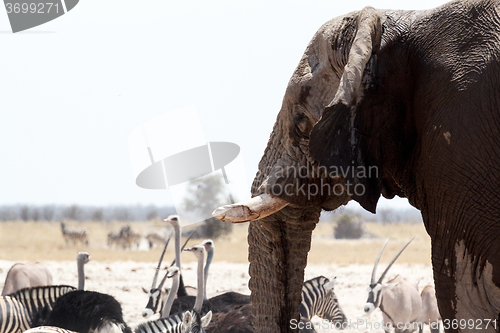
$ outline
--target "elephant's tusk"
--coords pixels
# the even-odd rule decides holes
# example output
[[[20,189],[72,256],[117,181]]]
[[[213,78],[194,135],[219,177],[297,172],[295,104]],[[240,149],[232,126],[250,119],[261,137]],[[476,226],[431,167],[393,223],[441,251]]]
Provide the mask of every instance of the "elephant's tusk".
[[[213,217],[224,222],[237,223],[249,222],[251,221],[260,219],[270,215],[280,210],[289,204],[288,202],[279,198],[270,196],[269,194],[261,194],[261,195],[254,197],[249,200],[235,204],[222,206],[216,209],[212,214]]]

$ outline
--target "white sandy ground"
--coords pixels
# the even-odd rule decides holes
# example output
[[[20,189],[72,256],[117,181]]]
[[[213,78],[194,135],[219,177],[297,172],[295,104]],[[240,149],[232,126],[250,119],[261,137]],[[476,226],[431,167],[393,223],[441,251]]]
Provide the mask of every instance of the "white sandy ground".
[[[125,320],[132,328],[146,320],[140,315],[147,302],[147,297],[141,287],[150,288],[156,264],[140,262],[98,262],[93,260],[85,265],[86,281],[85,289],[111,294],[122,304]],[[321,275],[328,277],[338,276],[335,290],[340,304],[347,318],[351,320],[352,326],[343,332],[384,332],[382,328],[375,329],[382,320],[381,311],[376,309],[369,318],[363,317],[363,308],[368,294],[366,289],[370,279],[372,266],[366,265],[309,265],[306,269],[306,280]],[[215,262],[210,266],[210,274],[207,288],[209,294],[229,290],[249,294],[248,283],[248,264],[242,264]],[[431,265],[419,265],[395,264],[388,274],[386,281],[399,273],[410,281],[417,282],[420,290],[426,285],[433,285]],[[62,284],[77,285],[77,276],[76,261],[50,261],[46,263],[54,276],[54,284]],[[186,285],[196,286],[196,264],[192,262],[183,265]],[[16,262],[0,260],[0,291],[3,287],[5,277],[9,268]],[[336,332],[335,328],[325,328],[326,324],[315,316],[314,320],[318,332]],[[385,265],[381,264],[378,269],[378,275],[384,271]],[[368,330],[367,323],[371,323],[372,329]],[[164,275],[162,270],[159,280]],[[427,326],[423,332],[429,331]],[[358,318],[362,323],[357,324]]]

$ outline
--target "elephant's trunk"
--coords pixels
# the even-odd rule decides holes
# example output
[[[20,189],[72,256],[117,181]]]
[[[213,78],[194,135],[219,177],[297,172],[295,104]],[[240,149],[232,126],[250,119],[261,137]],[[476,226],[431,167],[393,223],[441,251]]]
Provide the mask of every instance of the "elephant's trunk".
[[[304,208],[297,208],[293,206],[287,206],[278,212],[261,220],[251,222],[248,237],[249,246],[250,278],[249,287],[252,292],[251,298],[254,332],[294,332],[292,319],[299,323],[299,308],[301,300],[301,292],[308,252],[310,248],[311,234],[319,219],[320,209],[316,207]]]

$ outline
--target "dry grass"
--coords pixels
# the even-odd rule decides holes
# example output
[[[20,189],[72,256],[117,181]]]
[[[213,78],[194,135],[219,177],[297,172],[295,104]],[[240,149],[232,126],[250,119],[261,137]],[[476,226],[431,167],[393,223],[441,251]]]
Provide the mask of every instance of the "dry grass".
[[[410,224],[406,223],[389,224],[375,223],[366,223],[367,230],[379,238],[356,240],[337,240],[333,238],[333,229],[335,224],[331,223],[319,223],[313,234],[313,241],[307,262],[316,263],[359,264],[373,264],[386,238],[390,238],[383,255],[381,259],[381,263],[388,263],[393,257],[404,245],[408,241],[414,236],[417,236],[413,241],[398,259],[398,263],[427,264],[431,264],[431,241],[422,223],[414,223]]]
[[[145,235],[152,231],[160,232],[166,225],[161,222],[145,222],[127,223],[115,222],[109,223],[87,222],[82,223],[68,222],[68,226],[83,226],[89,230],[90,238],[89,247],[77,246],[66,246],[63,240],[59,223],[51,222],[27,222],[18,221],[0,223],[0,259],[7,260],[27,261],[34,260],[74,260],[78,251],[88,251],[95,260],[154,262],[158,260],[162,249],[158,248],[148,251],[146,244],[141,245],[145,250],[135,251],[126,251],[118,249],[109,249],[106,244],[108,231],[118,231],[122,226],[130,224],[135,231]],[[385,224],[368,223],[367,228],[370,232],[380,237],[375,239],[355,240],[333,240],[333,224],[322,222],[317,227],[313,235],[313,240],[308,262],[319,264],[323,263],[350,264],[373,264],[376,257],[386,237],[391,237],[381,261],[388,262],[399,249],[413,236],[417,236],[413,242],[398,259],[398,263],[409,263],[430,264],[430,240],[422,224]],[[248,259],[247,232],[248,224],[234,225],[232,234],[216,241],[216,261],[222,261],[240,263],[246,263]],[[166,256],[170,260],[174,257],[173,246],[169,246]],[[194,256],[184,256],[183,260],[187,262],[194,261]],[[202,240],[191,240],[190,244],[194,244]]]

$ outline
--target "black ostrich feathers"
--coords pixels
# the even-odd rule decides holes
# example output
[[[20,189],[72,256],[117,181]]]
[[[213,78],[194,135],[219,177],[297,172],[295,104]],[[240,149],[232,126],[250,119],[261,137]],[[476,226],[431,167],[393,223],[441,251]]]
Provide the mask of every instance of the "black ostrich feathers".
[[[133,333],[123,320],[122,309],[118,301],[113,297],[109,295],[90,291],[77,290],[66,294],[58,298],[52,310],[47,314],[41,316],[46,317],[41,320],[41,325],[55,326],[81,333]]]

